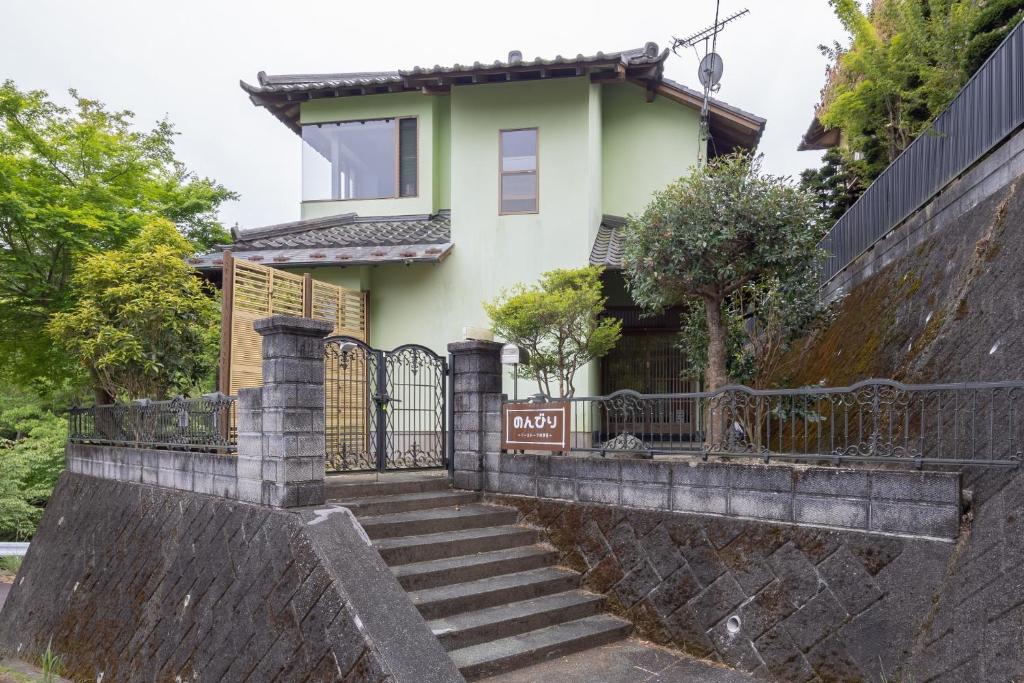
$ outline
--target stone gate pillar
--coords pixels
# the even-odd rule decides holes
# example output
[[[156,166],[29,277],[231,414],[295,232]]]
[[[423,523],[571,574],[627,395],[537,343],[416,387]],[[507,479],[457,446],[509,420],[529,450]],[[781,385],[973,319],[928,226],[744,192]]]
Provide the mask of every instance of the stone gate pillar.
[[[324,498],[325,458],[324,364],[323,339],[334,328],[330,322],[290,316],[278,315],[256,321],[253,328],[262,336],[263,387],[256,389],[241,389],[238,398],[238,493],[242,500],[278,507],[292,507],[323,504]]]
[[[448,344],[448,350],[452,357],[454,454],[454,486],[465,489],[480,490],[485,487],[484,468],[487,457],[497,461],[500,450],[500,437],[502,369],[500,361],[501,343],[486,341],[468,340]],[[497,472],[496,465],[492,471]]]

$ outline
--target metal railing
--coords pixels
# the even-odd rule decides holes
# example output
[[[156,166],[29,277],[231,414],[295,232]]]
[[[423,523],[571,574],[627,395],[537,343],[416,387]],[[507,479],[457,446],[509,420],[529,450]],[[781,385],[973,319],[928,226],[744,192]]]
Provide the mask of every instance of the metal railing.
[[[134,402],[71,408],[68,412],[69,442],[80,443],[211,451],[218,450],[234,451],[236,442],[234,397],[215,393],[196,398],[177,397],[166,401],[139,400]]]
[[[905,464],[1019,466],[1024,456],[1024,381],[1007,382],[910,385],[888,380],[871,379],[847,387],[759,390],[733,385],[715,391],[672,394],[641,394],[626,389],[606,396],[571,397],[573,450],[609,454],[617,451],[659,455],[754,457],[764,459],[828,461],[837,464],[846,461]]]
[[[1014,29],[927,130],[911,143],[906,150],[879,175],[864,193],[836,223],[818,246],[830,254],[822,263],[821,281],[827,282],[929,200],[944,187],[1024,124],[1024,23]]]

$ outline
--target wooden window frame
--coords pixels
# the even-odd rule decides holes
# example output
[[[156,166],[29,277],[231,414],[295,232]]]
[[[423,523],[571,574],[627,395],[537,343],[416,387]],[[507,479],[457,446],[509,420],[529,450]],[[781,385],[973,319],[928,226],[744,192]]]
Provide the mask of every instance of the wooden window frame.
[[[421,129],[419,115],[400,115],[398,116],[388,116],[312,122],[300,124],[300,127],[376,121],[395,120],[395,192],[392,196],[365,198],[350,198],[346,199],[336,198],[304,200],[302,203],[369,201],[418,198],[421,184],[422,171],[420,150],[421,146]],[[400,121],[404,119],[411,119],[416,121],[416,194],[401,196],[400,174],[401,170],[401,152]]]
[[[499,130],[499,146],[498,167],[499,175],[498,198],[498,212],[499,216],[510,215],[527,215],[538,214],[540,210],[540,182],[539,178],[540,152],[539,127],[534,126]],[[518,131],[534,131],[536,140],[535,149],[535,167],[533,171],[511,171],[507,172],[503,170],[504,148],[503,137],[505,133],[517,132]],[[536,178],[535,187],[535,209],[530,211],[502,211],[503,201],[503,180],[506,175],[532,175]]]

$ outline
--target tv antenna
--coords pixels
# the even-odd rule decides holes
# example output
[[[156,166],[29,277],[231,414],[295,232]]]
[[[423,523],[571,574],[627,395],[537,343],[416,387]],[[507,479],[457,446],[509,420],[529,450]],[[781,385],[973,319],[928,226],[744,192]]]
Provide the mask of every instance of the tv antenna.
[[[672,51],[679,56],[680,49],[691,48],[700,56],[697,46],[703,42],[704,52],[698,68],[698,78],[703,88],[703,98],[700,117],[699,140],[705,143],[710,138],[708,126],[710,94],[720,89],[720,83],[724,70],[724,61],[716,51],[718,34],[724,26],[749,13],[749,10],[745,8],[719,20],[720,0],[716,0],[715,20],[712,25],[683,38],[672,37]]]

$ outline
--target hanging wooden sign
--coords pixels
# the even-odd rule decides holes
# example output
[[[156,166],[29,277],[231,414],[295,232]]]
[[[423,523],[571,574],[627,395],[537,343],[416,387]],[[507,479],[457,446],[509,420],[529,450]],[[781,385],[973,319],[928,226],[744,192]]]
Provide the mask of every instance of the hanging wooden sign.
[[[504,403],[502,409],[502,442],[501,446],[503,450],[537,450],[557,452],[569,452],[570,446],[571,415],[569,401],[544,403]]]

